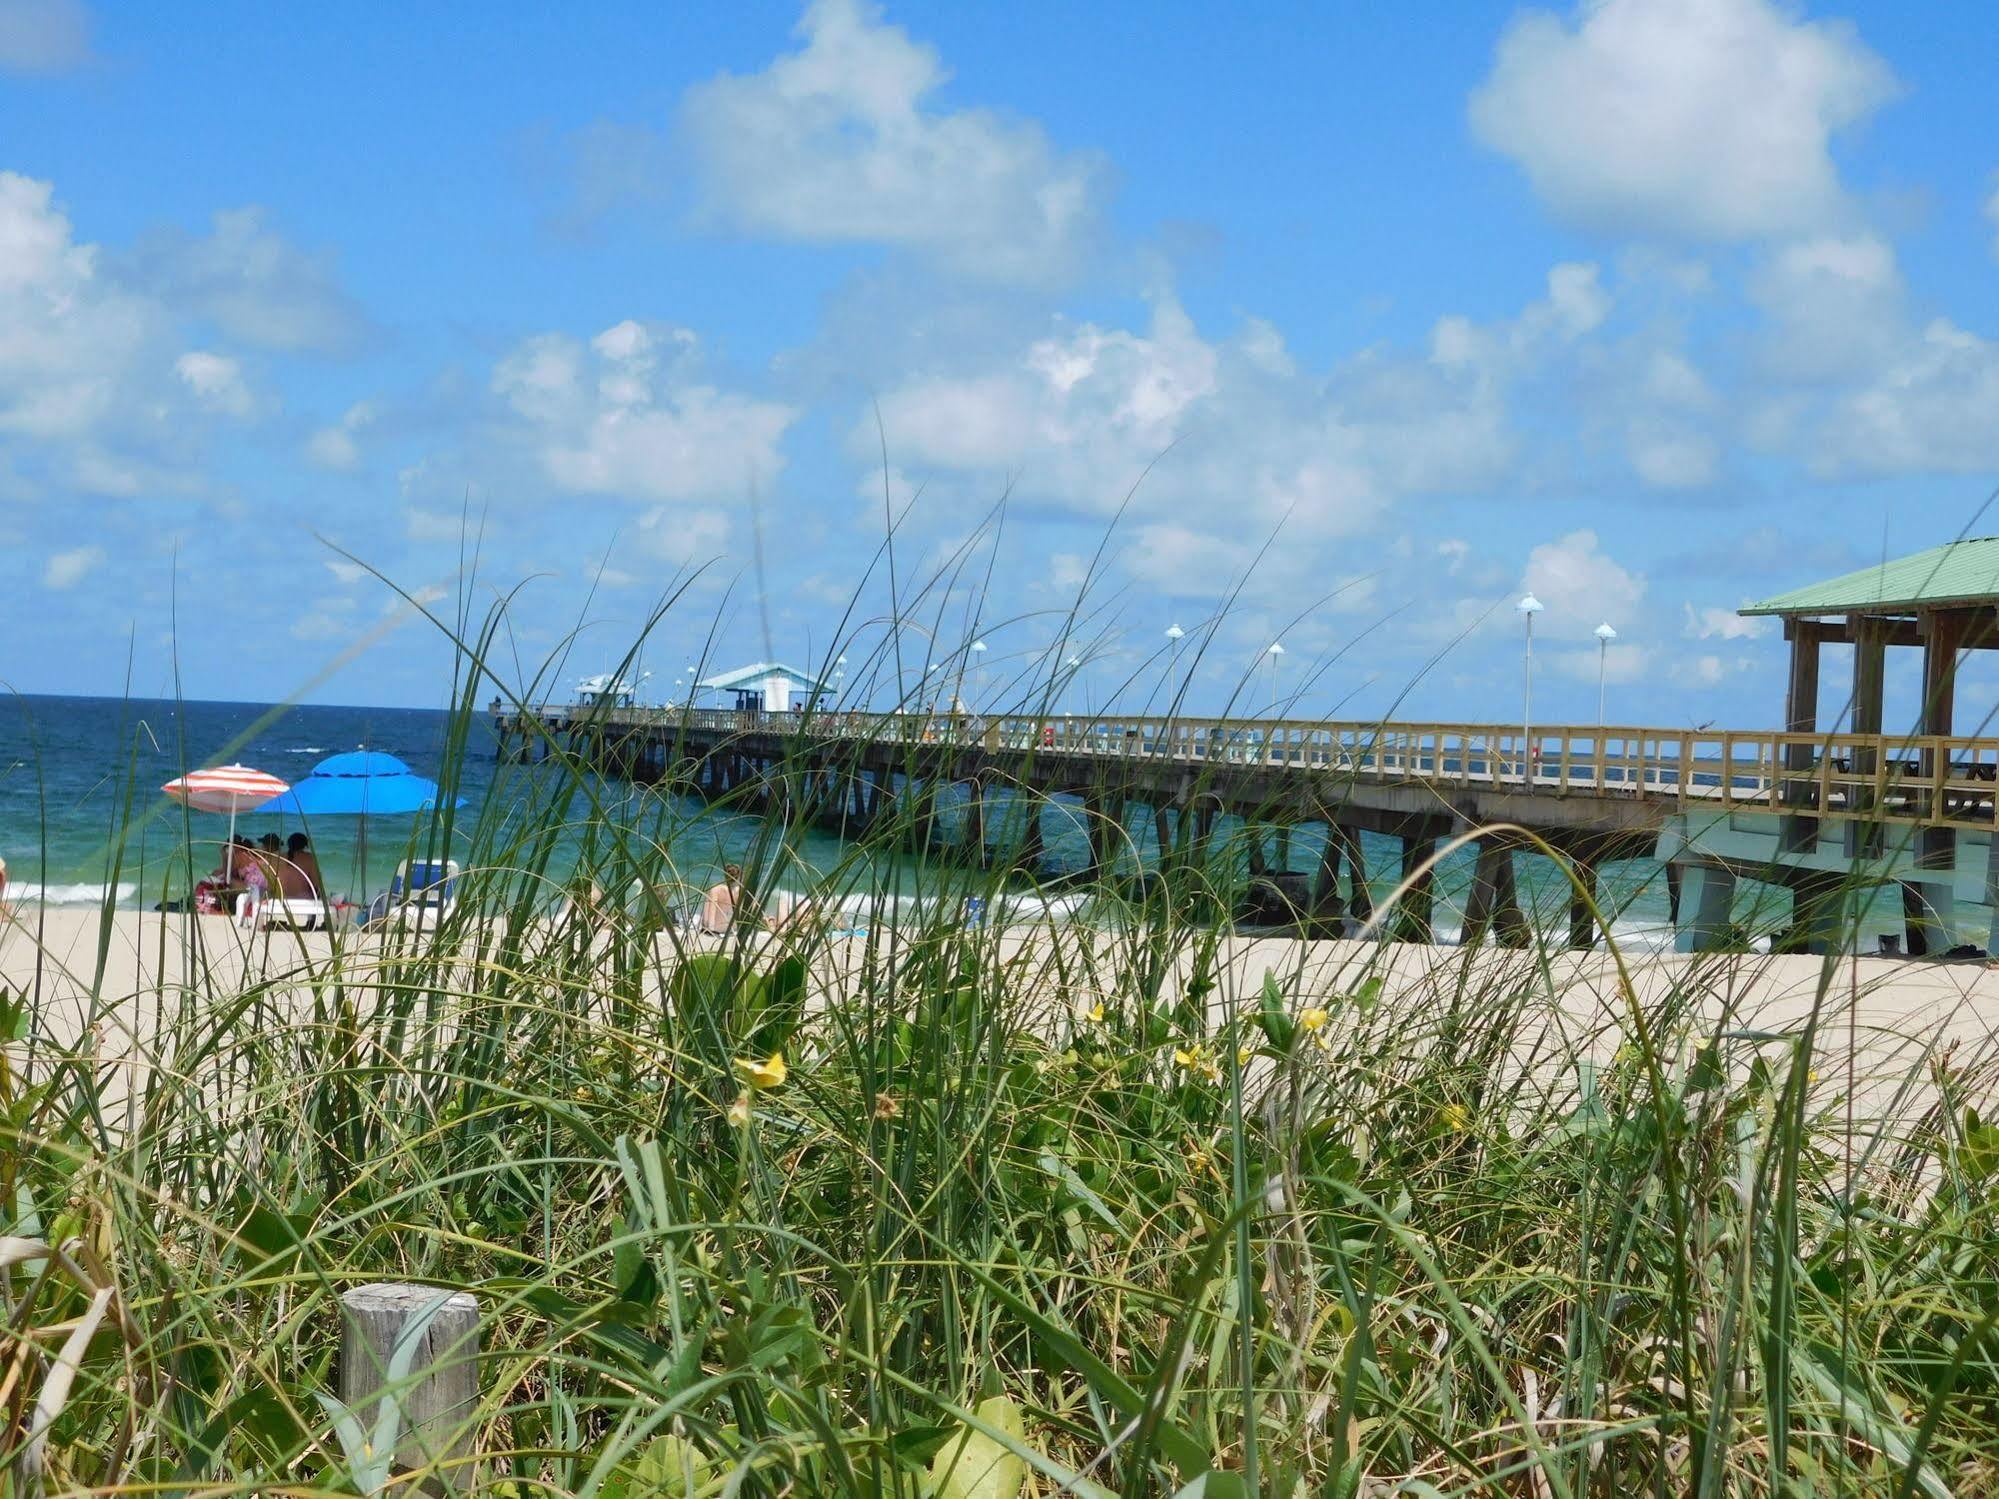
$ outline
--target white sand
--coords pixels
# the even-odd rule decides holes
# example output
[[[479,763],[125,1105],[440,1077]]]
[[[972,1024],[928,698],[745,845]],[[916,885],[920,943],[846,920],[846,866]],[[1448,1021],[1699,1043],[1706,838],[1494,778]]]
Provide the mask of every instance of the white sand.
[[[1948,1047],[1972,1097],[1991,1097],[1999,1071],[1999,972],[1981,963],[1927,963],[1866,957],[1840,960],[1826,994],[1824,960],[1800,956],[1699,957],[1644,953],[1631,955],[1626,972],[1639,1005],[1655,1009],[1680,985],[1710,1029],[1796,1033],[1820,1010],[1814,1065],[1829,1088],[1853,1078],[1853,1093],[1899,1113],[1933,1095],[1928,1059]],[[178,1011],[177,991],[213,997],[238,993],[246,981],[271,983],[280,1009],[306,977],[336,968],[345,981],[362,981],[382,957],[381,939],[369,935],[245,931],[227,918],[118,911],[106,932],[95,909],[26,907],[0,930],[0,980],[36,1005],[39,1034],[61,1045],[94,1026],[107,1065],[163,1054],[156,1017]],[[1374,974],[1383,980],[1376,1011],[1421,1024],[1424,1006],[1441,1010],[1450,991],[1473,993],[1503,977],[1541,999],[1535,1026],[1515,1054],[1531,1066],[1534,1055],[1588,1053],[1606,1058],[1631,1037],[1631,1005],[1616,961],[1608,953],[1553,953],[1541,968],[1525,953],[1382,943],[1237,936],[1219,946],[1213,1012],[1255,1003],[1266,973],[1275,976],[1292,1007],[1336,1001]],[[1103,991],[1117,993],[1115,943],[1075,926],[1041,931],[1017,929],[1000,938],[1002,952],[1047,1003],[1054,1026]],[[861,944],[835,942],[817,967],[821,991],[844,988]],[[1075,957],[1088,939],[1100,968],[1094,981],[1070,962],[1067,993],[1055,975],[1054,950]],[[1785,1046],[1742,1038],[1737,1056],[1763,1046],[1775,1062]],[[1170,991],[1185,980],[1189,958],[1182,952]]]

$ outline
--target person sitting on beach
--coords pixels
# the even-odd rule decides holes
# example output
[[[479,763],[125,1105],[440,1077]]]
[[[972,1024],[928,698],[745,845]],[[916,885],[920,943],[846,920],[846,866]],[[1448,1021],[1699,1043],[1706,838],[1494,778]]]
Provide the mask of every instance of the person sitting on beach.
[[[586,927],[594,928],[604,925],[609,915],[603,891],[589,874],[579,874],[570,881],[566,894],[567,908],[578,915]]]
[[[825,927],[826,922],[815,901],[809,898],[794,896],[780,897],[780,909],[765,922],[770,931],[778,935],[793,938],[804,938]]]
[[[699,922],[701,931],[710,934],[726,934],[746,914],[743,910],[743,871],[739,865],[729,864],[724,867],[722,880],[709,888],[703,898]]]
[[[245,836],[234,853],[232,863],[235,884],[244,892],[238,897],[236,910],[239,919],[246,921],[254,920],[256,913],[273,888],[272,871],[266,862],[262,851]]]
[[[288,840],[282,857],[276,861],[279,893],[287,900],[297,899],[319,901],[324,899],[322,871],[305,833],[293,833]]]

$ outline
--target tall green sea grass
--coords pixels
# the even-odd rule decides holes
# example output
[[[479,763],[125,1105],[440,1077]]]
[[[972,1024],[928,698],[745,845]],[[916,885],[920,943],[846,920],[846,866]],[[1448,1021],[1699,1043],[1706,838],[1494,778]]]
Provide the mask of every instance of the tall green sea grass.
[[[812,893],[866,934],[694,939],[678,919],[707,862],[688,846],[680,759],[639,818],[612,819],[593,771],[557,752],[498,799],[419,835],[466,865],[463,901],[436,929],[318,939],[192,921],[151,923],[143,993],[52,970],[7,996],[0,1084],[0,1488],[12,1494],[357,1492],[383,1481],[329,1414],[343,1289],[387,1278],[475,1292],[485,1315],[470,1460],[388,1477],[506,1495],[1932,1495],[1999,1493],[1999,1145],[1992,1052],[1858,1047],[1847,960],[1827,960],[1805,1017],[1767,1028],[1740,999],[1767,960],[1743,953],[1675,962],[1614,952],[1582,961],[1601,1006],[1574,1004],[1575,959],[1537,946],[1400,962],[1398,945],[1268,943],[1249,959],[1217,922],[1239,892],[1242,859],[1220,852],[1101,888],[1084,921],[964,921],[967,897],[1000,911],[1038,885],[1004,856],[878,860],[913,834],[907,811],[874,823]],[[754,881],[792,880],[808,785],[785,769],[752,803]],[[499,619],[465,628],[451,756],[471,754],[503,639]],[[921,682],[950,632],[939,604],[916,662],[898,629],[856,675]],[[1057,707],[1064,680],[1043,661],[1004,689],[1025,713]],[[507,681],[510,702],[535,701],[546,683]],[[107,910],[102,951],[125,939]],[[878,890],[877,869],[917,872]]]

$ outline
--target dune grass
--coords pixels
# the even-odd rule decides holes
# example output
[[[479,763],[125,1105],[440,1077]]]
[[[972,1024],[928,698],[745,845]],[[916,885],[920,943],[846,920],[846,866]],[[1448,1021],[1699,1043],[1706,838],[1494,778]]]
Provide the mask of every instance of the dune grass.
[[[1813,1023],[1769,1033],[1728,1003],[1758,958],[1714,956],[1642,996],[1597,959],[1610,1010],[1585,1028],[1564,1024],[1551,954],[1470,952],[1407,979],[1375,945],[1333,981],[1293,956],[1243,967],[1210,916],[1232,900],[1233,863],[1179,864],[1165,881],[1100,891],[1085,922],[964,922],[965,897],[1017,902],[1033,880],[969,862],[879,857],[909,826],[879,823],[813,891],[862,913],[867,935],[697,946],[676,921],[693,807],[668,784],[638,819],[607,819],[595,777],[558,756],[435,838],[469,867],[461,913],[436,931],[321,943],[262,937],[250,963],[163,986],[138,1068],[124,1061],[132,996],[96,989],[77,1020],[45,990],[9,997],[0,1114],[6,1348],[0,1358],[0,1485],[8,1492],[356,1492],[385,1481],[330,1414],[343,1289],[384,1278],[476,1292],[484,1315],[470,1459],[393,1475],[498,1493],[783,1495],[1968,1494],[1999,1492],[1999,1148],[1991,1055],[1905,1054],[1900,1101],[1863,1119],[1829,1045],[1847,976],[1828,961]],[[752,869],[795,879],[796,797],[755,808]],[[451,755],[475,754],[483,674],[465,670]]]

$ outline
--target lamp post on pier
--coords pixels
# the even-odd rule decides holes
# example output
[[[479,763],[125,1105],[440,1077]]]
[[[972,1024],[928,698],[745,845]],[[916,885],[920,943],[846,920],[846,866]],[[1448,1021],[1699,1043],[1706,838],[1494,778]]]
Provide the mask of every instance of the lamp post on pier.
[[[1280,642],[1274,640],[1265,652],[1270,667],[1271,689],[1270,709],[1273,720],[1276,716],[1279,698],[1278,687],[1278,671],[1280,659],[1286,650]]]
[[[1534,753],[1532,737],[1533,624],[1534,616],[1543,610],[1543,604],[1530,592],[1522,597],[1516,606],[1523,619],[1525,635],[1523,695],[1523,782],[1531,784],[1534,768]]]
[[[1599,644],[1599,730],[1606,725],[1607,650],[1610,643],[1617,638],[1617,632],[1607,621],[1600,624],[1593,633]]]

